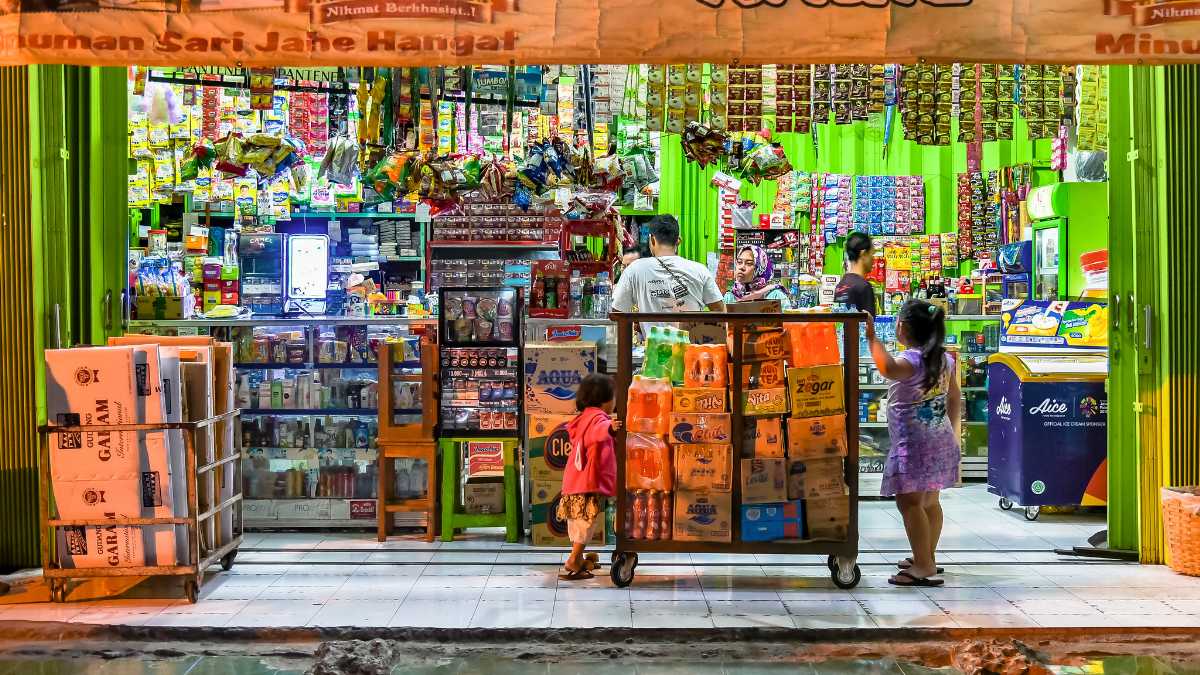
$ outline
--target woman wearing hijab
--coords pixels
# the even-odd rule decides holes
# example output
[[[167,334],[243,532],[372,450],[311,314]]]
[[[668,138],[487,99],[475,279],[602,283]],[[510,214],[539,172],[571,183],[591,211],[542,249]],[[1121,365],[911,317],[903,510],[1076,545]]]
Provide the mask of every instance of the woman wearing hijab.
[[[775,283],[773,273],[773,263],[763,248],[753,245],[740,247],[734,261],[734,283],[724,299],[726,303],[745,302],[764,300],[779,300],[783,309],[789,309],[791,304],[788,296],[781,285]]]

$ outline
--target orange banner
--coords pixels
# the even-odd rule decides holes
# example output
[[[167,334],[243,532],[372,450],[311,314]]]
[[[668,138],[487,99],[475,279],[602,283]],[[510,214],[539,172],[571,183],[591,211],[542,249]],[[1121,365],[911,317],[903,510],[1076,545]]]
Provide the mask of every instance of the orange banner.
[[[1200,61],[1200,0],[655,0],[243,0],[0,0],[0,64],[57,63],[100,65],[237,65],[245,67],[365,65],[415,66],[496,63],[684,63],[707,62],[788,63],[950,61],[1056,63],[1169,63]]]

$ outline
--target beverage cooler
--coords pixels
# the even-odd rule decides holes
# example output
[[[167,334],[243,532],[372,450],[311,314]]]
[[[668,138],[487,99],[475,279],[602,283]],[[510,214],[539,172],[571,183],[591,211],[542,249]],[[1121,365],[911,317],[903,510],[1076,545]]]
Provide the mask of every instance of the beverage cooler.
[[[989,358],[988,395],[993,423],[989,425],[988,458],[988,490],[1000,497],[1000,508],[1007,510],[1020,505],[1029,521],[1037,518],[1043,506],[1104,506],[1107,502],[1107,309],[1103,304],[1009,300],[1004,304],[1001,352]]]

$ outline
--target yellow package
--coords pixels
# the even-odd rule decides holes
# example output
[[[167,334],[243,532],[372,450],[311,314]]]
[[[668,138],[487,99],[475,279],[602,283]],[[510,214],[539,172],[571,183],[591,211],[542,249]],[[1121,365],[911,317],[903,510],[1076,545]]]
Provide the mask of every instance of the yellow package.
[[[840,365],[788,369],[788,377],[793,417],[820,417],[845,413],[844,400],[844,386],[843,371]]]

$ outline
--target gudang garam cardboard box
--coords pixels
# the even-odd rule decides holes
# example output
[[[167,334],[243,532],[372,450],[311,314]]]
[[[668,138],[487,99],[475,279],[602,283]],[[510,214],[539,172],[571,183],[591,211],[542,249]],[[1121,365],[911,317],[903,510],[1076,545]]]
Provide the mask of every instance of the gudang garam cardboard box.
[[[535,414],[527,417],[525,446],[531,479],[538,481],[561,481],[571,449],[566,425],[572,420],[574,416]]]
[[[788,499],[787,480],[787,459],[742,459],[741,464],[741,504],[759,504],[783,502]]]
[[[730,542],[732,538],[732,492],[705,492],[675,491],[674,541],[697,541]]]
[[[727,492],[732,489],[732,447],[728,445],[679,444],[673,447],[675,478],[674,486],[677,490]]]
[[[788,459],[788,499],[821,499],[846,495],[844,462],[842,457],[832,457],[816,459]]]
[[[842,367],[838,365],[803,368],[791,368],[788,372],[788,378],[792,409],[793,417],[821,417],[844,413],[844,381]]]
[[[560,414],[573,415],[577,412],[575,406],[576,391],[583,377],[596,371],[596,344],[579,342],[566,343],[538,343],[526,345],[524,349],[525,379],[524,392],[525,412],[529,414]]]
[[[788,420],[788,456],[794,459],[812,459],[824,457],[845,457],[848,453],[847,433],[845,415],[833,415],[824,417],[794,418]]]
[[[678,444],[731,444],[732,428],[731,415],[727,413],[672,413],[670,419],[670,442]]]

